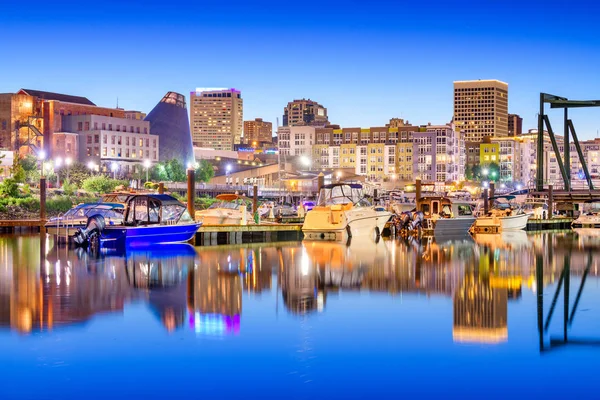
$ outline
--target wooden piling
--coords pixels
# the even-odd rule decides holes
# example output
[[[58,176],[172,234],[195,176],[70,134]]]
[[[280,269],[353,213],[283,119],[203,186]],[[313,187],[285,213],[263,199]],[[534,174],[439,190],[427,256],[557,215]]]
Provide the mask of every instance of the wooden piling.
[[[488,190],[489,189],[485,188],[482,195],[483,195],[484,207],[484,212],[486,215],[489,211],[489,205]]]
[[[415,186],[416,188],[415,199],[415,203],[417,211],[421,210],[420,209],[420,200],[422,196],[422,186],[421,179],[419,178],[417,178],[415,182],[416,182]]]
[[[160,182],[158,186],[158,193],[160,194],[164,194],[164,183],[162,182]]]
[[[254,184],[253,187],[252,211],[254,217],[254,213],[255,215],[258,209],[258,189],[257,184]]]
[[[41,175],[40,180],[40,231],[45,226],[46,220],[46,177]]]
[[[191,218],[195,220],[195,203],[194,205],[195,199],[195,170],[192,168],[187,168],[187,206],[189,214],[190,214]],[[191,244],[194,245],[196,244],[195,239],[195,235]]]
[[[320,193],[321,188],[324,186],[324,175],[321,171],[321,173],[319,173],[317,183],[318,181],[318,186],[317,191]]]
[[[492,198],[495,196],[495,184],[494,182],[490,182],[489,187],[490,192],[489,193],[489,197]]]
[[[553,214],[553,184],[550,184],[548,187],[548,214],[547,218],[550,219],[552,218]]]

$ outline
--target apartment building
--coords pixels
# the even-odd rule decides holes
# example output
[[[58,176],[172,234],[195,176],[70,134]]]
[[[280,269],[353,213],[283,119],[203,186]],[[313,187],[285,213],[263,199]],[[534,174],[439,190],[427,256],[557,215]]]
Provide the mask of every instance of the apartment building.
[[[244,142],[249,145],[256,146],[262,143],[273,143],[272,130],[272,123],[265,121],[261,118],[255,118],[254,120],[244,121]]]
[[[320,104],[309,99],[298,99],[288,103],[284,109],[283,120],[283,126],[308,126],[323,127],[329,124],[327,113],[327,109]]]
[[[277,133],[278,137],[279,151],[282,156],[301,156],[303,155],[312,157],[313,151],[313,144],[315,144],[315,127],[309,126],[286,126],[282,127],[279,127]]]
[[[193,145],[197,147],[212,148],[216,150],[233,150],[234,144],[240,144],[243,130],[243,100],[240,91],[232,88],[228,89],[211,88],[203,89],[199,88],[195,91],[190,93],[190,127]]]

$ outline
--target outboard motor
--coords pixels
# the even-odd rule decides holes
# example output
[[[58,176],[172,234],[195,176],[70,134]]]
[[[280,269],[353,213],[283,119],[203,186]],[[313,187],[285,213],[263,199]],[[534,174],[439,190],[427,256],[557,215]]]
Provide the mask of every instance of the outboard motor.
[[[99,237],[106,224],[103,215],[97,214],[88,218],[87,222],[86,227],[82,229],[78,229],[73,238],[76,245],[80,246],[84,246],[90,243],[90,239],[94,237]]]
[[[419,211],[412,213],[412,220],[410,224],[410,229],[417,229],[418,227],[422,227],[424,219],[424,213],[420,211]]]

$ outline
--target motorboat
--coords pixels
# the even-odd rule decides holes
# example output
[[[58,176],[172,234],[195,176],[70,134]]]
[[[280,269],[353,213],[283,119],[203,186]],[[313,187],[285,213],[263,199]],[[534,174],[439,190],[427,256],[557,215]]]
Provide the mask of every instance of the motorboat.
[[[204,226],[227,225],[240,225],[243,223],[254,223],[252,215],[248,210],[248,205],[251,204],[252,200],[244,196],[236,194],[221,194],[216,196],[217,202],[214,203],[205,210],[200,210],[195,212],[195,221],[202,221]]]
[[[521,230],[526,228],[528,220],[532,214],[527,214],[514,200],[517,198],[513,195],[505,195],[492,197],[488,200],[493,204],[487,214],[483,213],[479,209],[479,215],[476,220],[474,226],[475,233],[497,233],[506,231]]]
[[[406,211],[399,215],[399,228],[404,229],[409,231],[423,229],[430,231],[436,236],[445,236],[466,235],[475,220],[474,213],[474,205],[467,201],[459,200],[453,200],[447,197],[441,196],[426,196],[419,199],[417,208],[413,211]]]
[[[581,214],[572,222],[571,227],[575,230],[585,230],[585,232],[589,234],[589,230],[594,229],[600,229],[600,199],[586,201],[583,205]]]
[[[117,225],[122,224],[124,215],[125,208],[123,204],[117,203],[85,203],[79,204],[63,214],[50,219],[45,225],[47,233],[54,235],[58,235],[70,237],[74,235],[80,228],[85,228],[89,218],[94,215],[100,215],[104,217],[105,221],[108,225]]]
[[[271,210],[272,212],[273,218],[280,216],[283,217],[290,217],[297,216],[297,211],[293,205],[283,203],[279,204],[275,202],[271,201],[266,201],[261,204],[258,209],[258,212],[261,218],[269,218],[271,215]]]
[[[148,246],[169,243],[183,243],[192,239],[202,223],[194,221],[184,204],[172,196],[163,194],[140,194],[134,195],[127,199],[125,214],[122,224],[107,224],[105,218],[99,214],[90,216],[85,228],[79,230],[74,236],[75,243],[81,246],[89,246],[94,249],[115,247],[119,248],[123,247]]]
[[[306,240],[346,240],[351,237],[366,236],[376,237],[380,235],[392,214],[379,206],[373,206],[364,196],[361,184],[337,183],[323,186],[320,191],[316,206],[306,214],[302,229]]]

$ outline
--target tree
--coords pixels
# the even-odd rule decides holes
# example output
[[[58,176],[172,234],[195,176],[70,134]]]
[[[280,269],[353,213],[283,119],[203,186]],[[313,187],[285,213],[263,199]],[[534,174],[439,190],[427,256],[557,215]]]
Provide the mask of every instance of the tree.
[[[163,181],[182,182],[186,181],[187,177],[185,168],[181,162],[177,159],[173,159],[166,162],[157,163],[151,170],[151,176],[153,180]]]
[[[64,165],[60,168],[59,172],[59,178],[63,181],[67,181],[67,171],[68,173],[68,179],[69,183],[80,187],[85,180],[91,176],[91,171],[84,163],[76,162],[69,166]]]
[[[0,196],[5,197],[18,197],[19,193],[19,190],[18,185],[15,179],[13,178],[7,178],[1,183],[0,184]]]
[[[200,160],[197,167],[195,172],[196,176],[196,181],[201,182],[208,182],[214,175],[214,170],[212,165],[209,161],[205,160]]]
[[[26,179],[26,172],[23,166],[22,160],[18,157],[18,156],[14,158],[13,165],[11,169],[11,175],[13,180],[17,183],[25,183]]]
[[[469,165],[467,165],[465,169],[465,176],[466,180],[471,181],[473,178],[473,168]]]
[[[472,168],[472,173],[473,179],[477,181],[481,180],[481,173],[482,169],[480,165],[474,165]]]
[[[500,178],[500,168],[498,164],[493,162],[486,167],[489,169],[489,175],[490,180],[494,181],[498,181]]]
[[[89,192],[94,193],[98,193],[102,194],[107,193],[114,191],[117,186],[121,185],[128,186],[128,181],[116,180],[103,175],[99,175],[97,176],[89,177],[82,182],[83,189]]]

